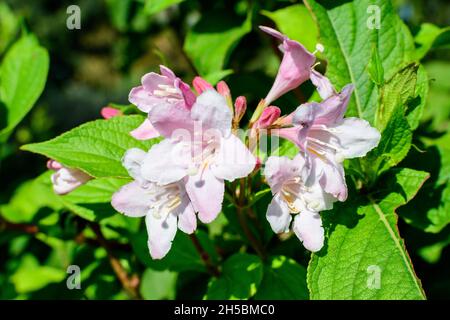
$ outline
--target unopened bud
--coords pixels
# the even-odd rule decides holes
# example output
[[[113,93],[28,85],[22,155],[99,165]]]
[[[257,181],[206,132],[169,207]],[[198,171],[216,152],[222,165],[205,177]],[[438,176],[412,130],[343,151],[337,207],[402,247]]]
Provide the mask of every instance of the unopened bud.
[[[201,94],[203,91],[213,89],[213,86],[205,80],[202,78],[198,76],[196,76],[193,81],[193,85],[198,94]]]
[[[234,106],[235,107],[234,120],[235,122],[239,122],[241,120],[245,113],[246,112],[247,104],[246,98],[244,96],[240,96],[236,98]]]
[[[52,159],[49,159],[47,162],[47,168],[51,170],[55,170],[54,171],[58,170],[62,168],[62,165],[58,162]]]
[[[233,107],[231,93],[229,88],[225,81],[220,81],[217,85],[217,89],[218,93],[222,95],[226,100],[227,104],[231,111],[232,113],[233,111]]]
[[[105,119],[109,119],[116,116],[122,115],[122,113],[120,110],[110,107],[103,107],[100,112],[103,118]]]
[[[278,107],[274,106],[270,106],[266,108],[265,108],[257,122],[257,127],[260,128],[266,128],[272,125],[279,118],[281,114],[281,110]]]
[[[230,89],[229,88],[225,81],[220,81],[217,85],[217,89],[218,93],[222,95],[223,97],[228,98],[226,97],[231,97]]]

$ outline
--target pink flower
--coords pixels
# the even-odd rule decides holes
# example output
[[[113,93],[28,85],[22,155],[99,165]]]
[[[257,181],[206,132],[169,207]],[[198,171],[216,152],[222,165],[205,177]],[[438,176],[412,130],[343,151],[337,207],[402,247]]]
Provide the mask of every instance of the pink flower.
[[[47,163],[47,168],[56,172],[51,175],[51,180],[53,187],[54,192],[61,195],[67,194],[80,186],[84,184],[92,178],[90,176],[78,169],[72,168],[68,168],[64,166],[58,162],[54,160],[49,160]]]
[[[119,110],[111,107],[103,107],[101,110],[101,114],[104,119],[109,119],[113,117],[121,115],[123,113]]]
[[[260,26],[261,30],[282,41],[282,43],[279,48],[283,53],[283,58],[274,83],[271,89],[265,99],[265,105],[270,105],[270,103],[289,91],[297,87],[308,79],[310,78],[311,70],[316,59],[314,55],[308,51],[305,47],[298,42],[290,39],[276,30],[268,27]]]
[[[193,80],[193,86],[199,95],[200,94],[205,91],[213,89],[213,86],[208,82],[199,76],[196,76]]]
[[[306,155],[311,166],[315,168],[315,175],[325,191],[342,201],[347,198],[347,189],[343,164],[343,160],[358,157],[362,157],[378,145],[380,138],[380,133],[365,120],[357,118],[343,118],[353,89],[353,85],[348,85],[337,95],[327,79],[323,77],[319,83],[319,91],[326,99],[319,103],[314,102],[304,104],[298,107],[291,116],[293,127],[273,130],[272,133],[293,141]]]
[[[150,254],[153,259],[162,259],[169,251],[176,233],[177,229],[189,234],[195,232],[197,225],[195,213],[192,205],[186,193],[184,181],[182,180],[162,186],[146,180],[142,175],[141,165],[147,154],[142,150],[135,148],[127,151],[123,159],[123,164],[134,181],[124,186],[113,195],[111,204],[118,211],[130,217],[145,217],[148,235],[148,245]]]
[[[266,108],[265,108],[262,113],[255,125],[258,128],[262,129],[270,127],[276,120],[280,117],[281,111],[278,107],[274,106],[270,106]]]
[[[240,139],[231,133],[232,115],[224,97],[213,90],[206,90],[198,97],[191,110],[183,108],[166,108],[158,106],[149,111],[150,120],[155,128],[167,139],[152,147],[143,162],[142,173],[145,178],[160,185],[165,185],[186,179],[186,191],[195,209],[199,214],[199,219],[203,222],[208,223],[215,219],[221,210],[224,194],[224,179],[229,181],[247,176],[255,166],[256,160]]]
[[[130,134],[135,138],[139,140],[146,140],[154,138],[160,136],[159,132],[155,129],[148,118],[144,120],[144,121],[139,127],[131,131]]]
[[[161,75],[153,72],[147,74],[142,77],[142,85],[132,89],[129,95],[129,101],[137,106],[143,112],[148,113],[156,105],[160,106],[162,105],[167,108],[175,107],[189,110],[192,106],[195,100],[195,96],[188,85],[182,81],[168,68],[164,66],[160,66]],[[154,129],[148,120],[136,129],[131,132],[134,137],[141,140],[153,138],[159,136],[159,132]]]
[[[305,248],[313,252],[319,251],[322,248],[324,240],[324,231],[318,211],[331,209],[334,199],[325,193],[316,179],[315,175],[311,171],[302,155],[299,154],[292,160],[286,157],[269,157],[265,165],[264,174],[274,196],[268,207],[266,216],[274,232],[279,233],[286,232],[292,229],[303,244]],[[291,214],[297,214],[291,227],[292,218]]]
[[[237,124],[239,123],[242,118],[245,114],[247,107],[247,102],[245,96],[240,96],[236,98],[234,105],[234,117],[233,121]]]

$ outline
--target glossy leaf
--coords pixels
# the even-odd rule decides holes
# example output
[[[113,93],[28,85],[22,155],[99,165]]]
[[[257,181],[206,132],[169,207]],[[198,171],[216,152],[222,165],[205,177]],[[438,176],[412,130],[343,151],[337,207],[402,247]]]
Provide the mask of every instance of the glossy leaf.
[[[31,109],[43,91],[47,77],[49,66],[49,56],[47,50],[39,45],[35,37],[31,35],[24,36],[8,50],[0,67],[0,141],[6,139],[12,131]]]
[[[319,253],[313,255],[308,268],[308,284],[311,299],[424,299],[425,297],[420,281],[415,272],[397,227],[397,219],[396,210],[413,198],[428,176],[426,172],[417,171],[410,169],[395,169],[385,176],[382,184],[375,188],[376,192],[368,196],[356,195],[344,203],[336,205],[332,211],[321,214],[328,234],[325,246]]]
[[[237,253],[230,257],[224,262],[221,274],[219,277],[211,279],[208,286],[208,290],[204,299],[212,300],[233,299],[247,299],[254,296],[261,282],[263,275],[263,268],[261,260],[255,255],[241,253]]]
[[[264,273],[262,281],[255,296],[255,299],[259,300],[307,300],[309,295],[306,282],[306,269],[291,259],[284,256],[273,256],[264,265]]]
[[[47,157],[55,160],[69,167],[73,167],[78,168],[92,176],[97,177],[129,177],[127,172],[121,163],[121,159],[127,150],[134,147],[148,150],[151,145],[159,141],[159,139],[154,139],[143,141],[136,140],[128,133],[139,126],[145,118],[141,116],[135,115],[131,116],[114,117],[108,120],[98,120],[86,123],[63,134],[51,140],[39,143],[29,144],[21,147],[24,150],[41,154]]]

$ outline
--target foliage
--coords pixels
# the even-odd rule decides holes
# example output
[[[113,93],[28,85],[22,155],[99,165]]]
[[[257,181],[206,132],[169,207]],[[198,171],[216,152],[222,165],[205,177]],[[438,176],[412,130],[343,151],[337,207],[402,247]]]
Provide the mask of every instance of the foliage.
[[[0,4],[0,175],[5,186],[0,193],[0,299],[42,298],[47,299],[288,299],[420,299],[449,297],[450,280],[448,271],[450,235],[450,102],[449,26],[431,24],[432,16],[418,22],[400,15],[404,6],[388,0],[321,1],[309,0],[298,2],[268,0],[262,1],[138,0],[108,1],[81,1],[83,24],[81,31],[64,31],[66,3],[60,4],[57,13],[45,13],[42,4],[6,1]],[[233,98],[244,94],[249,100],[244,120],[248,120],[259,101],[269,89],[279,64],[277,48],[258,30],[257,25],[272,25],[313,52],[319,42],[326,49],[318,55],[320,63],[317,69],[324,73],[340,91],[349,82],[355,86],[346,116],[365,119],[382,133],[379,145],[364,157],[344,161],[350,199],[321,214],[326,232],[324,249],[312,254],[305,250],[292,232],[274,236],[264,212],[273,197],[259,172],[245,181],[252,192],[245,206],[226,196],[220,217],[211,224],[201,224],[193,236],[178,231],[167,256],[160,260],[151,260],[147,245],[145,222],[118,214],[110,204],[112,194],[132,180],[120,161],[130,147],[147,150],[162,139],[137,140],[128,133],[144,122],[144,114],[126,102],[129,90],[145,72],[156,71],[158,64],[166,64],[187,80],[199,75],[214,85],[224,78],[232,89]],[[80,170],[92,178],[67,195],[57,195],[52,191],[51,172],[43,168],[46,158],[54,159],[66,167]],[[301,103],[319,99],[308,82],[274,102],[286,114]],[[69,265],[78,265],[81,271],[81,290],[68,290],[66,284]],[[369,7],[375,5],[381,10],[381,28],[368,27]],[[107,105],[121,110],[121,115],[108,119],[98,119],[100,108]],[[277,151],[291,158],[299,150],[289,142],[283,142]],[[62,27],[49,30],[44,27],[53,16]],[[242,184],[227,183],[227,190],[243,190]],[[271,154],[260,154],[263,161]]]

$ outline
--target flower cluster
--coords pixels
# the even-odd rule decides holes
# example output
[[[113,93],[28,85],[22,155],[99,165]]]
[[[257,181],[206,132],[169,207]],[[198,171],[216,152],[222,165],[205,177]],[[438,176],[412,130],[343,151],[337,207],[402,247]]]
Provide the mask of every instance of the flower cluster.
[[[268,27],[260,27],[263,31],[279,40],[283,58],[277,75],[271,90],[255,109],[248,124],[249,136],[241,141],[236,131],[248,106],[245,97],[238,97],[233,101],[230,90],[225,82],[221,81],[215,88],[199,76],[193,80],[193,90],[167,67],[161,66],[160,74],[152,72],[143,76],[141,85],[131,90],[128,100],[149,116],[142,124],[130,133],[134,138],[142,140],[163,137],[162,141],[152,146],[149,150],[129,149],[122,159],[124,166],[134,180],[114,194],[111,205],[118,211],[130,217],[145,217],[149,238],[148,243],[151,256],[157,260],[167,255],[178,228],[185,233],[193,233],[197,227],[197,218],[204,223],[211,223],[221,211],[225,192],[225,182],[246,177],[262,167],[265,179],[272,191],[273,198],[267,209],[267,219],[274,232],[281,233],[292,230],[308,250],[315,252],[322,248],[325,236],[320,215],[321,211],[331,209],[335,201],[346,201],[347,189],[343,164],[344,159],[361,157],[378,145],[381,134],[366,121],[358,118],[343,118],[353,90],[353,84],[347,85],[338,93],[329,80],[314,69],[316,56],[299,43]],[[290,140],[298,147],[298,153],[293,159],[270,155],[263,166],[255,156],[251,141],[264,131],[272,136]],[[282,115],[282,108],[272,105],[280,96],[296,88],[310,79],[323,101],[303,103],[292,114]],[[117,115],[109,109],[103,111],[105,119]],[[85,175],[71,185],[76,186],[86,180]],[[319,44],[317,50],[325,50]],[[72,171],[70,178],[77,176]]]

